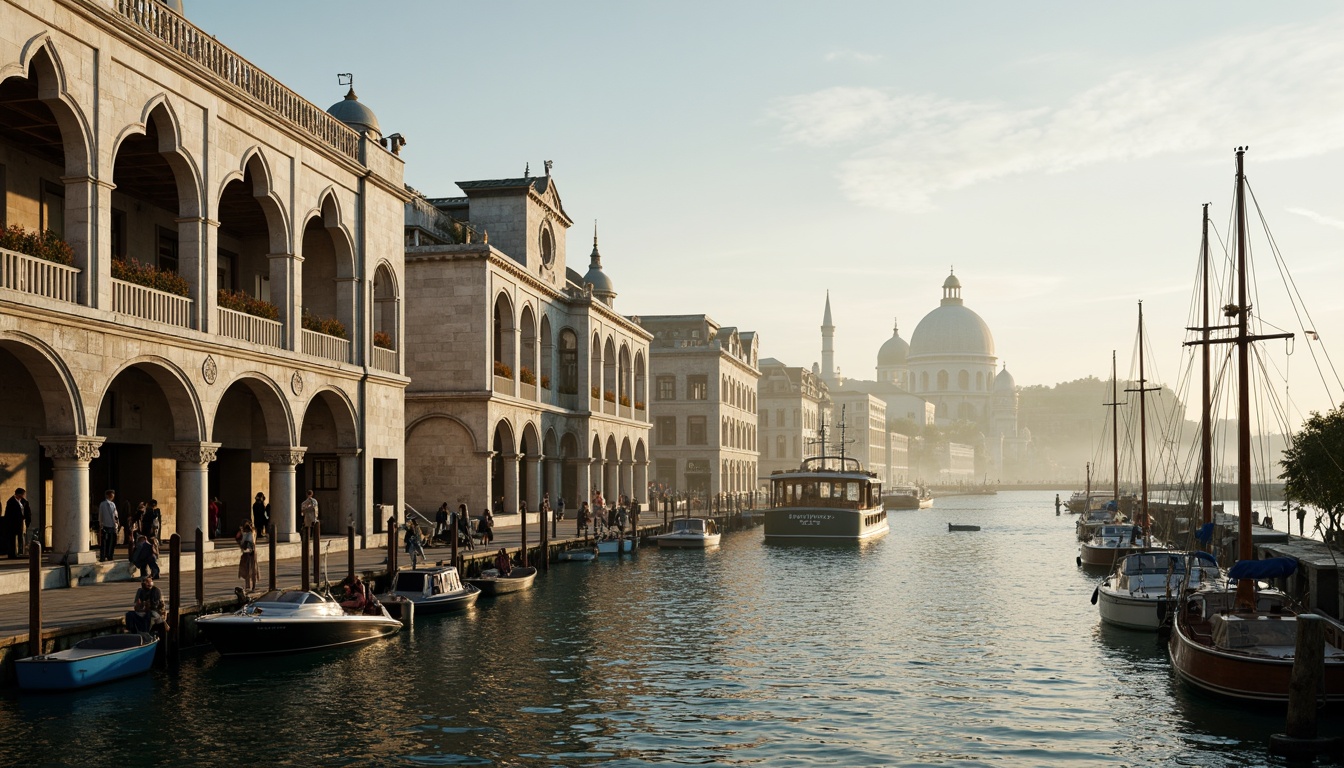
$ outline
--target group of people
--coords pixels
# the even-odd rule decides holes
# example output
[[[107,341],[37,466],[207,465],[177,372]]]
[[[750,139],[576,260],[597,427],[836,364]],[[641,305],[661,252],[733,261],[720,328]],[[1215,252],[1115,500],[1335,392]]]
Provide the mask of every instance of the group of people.
[[[116,499],[117,493],[114,488],[104,491],[104,499],[99,505],[96,518],[99,536],[98,561],[109,562],[115,559],[115,549],[119,540],[126,545],[132,564],[144,569],[149,567],[148,561],[142,565],[136,561],[136,553],[142,538],[152,543],[156,549],[161,536],[163,518],[156,499],[140,502],[135,509],[129,512],[123,521]],[[157,564],[153,569],[157,578]]]

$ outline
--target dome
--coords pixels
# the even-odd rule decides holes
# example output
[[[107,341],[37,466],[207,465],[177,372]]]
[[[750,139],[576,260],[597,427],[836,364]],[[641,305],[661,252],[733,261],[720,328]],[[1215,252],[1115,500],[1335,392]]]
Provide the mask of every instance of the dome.
[[[331,106],[327,111],[331,115],[360,133],[370,132],[381,137],[381,132],[378,121],[372,110],[359,101],[352,86],[344,99]]]
[[[899,336],[898,326],[893,326],[893,336],[884,343],[878,352],[877,363],[878,367],[897,366],[905,365],[910,348],[909,344]]]
[[[993,339],[989,328],[979,315],[965,306],[960,296],[961,282],[953,275],[949,275],[943,285],[943,297],[939,306],[923,318],[917,326],[910,341],[909,359],[928,356],[969,355],[993,357],[994,353]]]
[[[598,239],[595,225],[593,250],[590,256],[590,268],[583,277],[583,284],[590,285],[594,297],[610,305],[617,295],[610,277],[606,275],[602,268],[600,254],[598,250]]]
[[[182,0],[160,0],[161,3],[179,15],[185,17],[185,14]]]
[[[1014,391],[1016,387],[1014,377],[1006,370],[1006,366],[996,375],[993,385],[993,391],[997,392],[1010,393]]]

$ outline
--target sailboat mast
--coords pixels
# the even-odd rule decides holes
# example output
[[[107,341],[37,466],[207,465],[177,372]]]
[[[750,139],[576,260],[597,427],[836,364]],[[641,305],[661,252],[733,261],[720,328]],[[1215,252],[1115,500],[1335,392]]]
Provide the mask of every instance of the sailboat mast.
[[[1118,475],[1119,471],[1118,436],[1118,408],[1119,404],[1118,397],[1116,365],[1116,353],[1113,349],[1112,382],[1112,400],[1110,404],[1112,408],[1113,466],[1113,487],[1114,499],[1118,509],[1120,504],[1119,483]]]
[[[1140,500],[1141,518],[1146,537],[1150,527],[1148,511],[1148,483],[1146,453],[1146,383],[1144,363],[1143,323],[1142,300],[1139,304],[1138,336],[1139,356],[1139,374],[1138,387],[1140,410],[1140,453],[1141,493]]]
[[[1209,305],[1210,307],[1209,282],[1209,262],[1208,213],[1209,203],[1203,204],[1202,229],[1202,283],[1203,305],[1202,339],[1201,440],[1202,473],[1201,484],[1202,520],[1206,525],[1212,522],[1212,428],[1211,424],[1210,359],[1211,355]]]
[[[1245,146],[1236,149],[1236,174],[1235,213],[1237,224],[1237,337],[1238,414],[1237,447],[1238,474],[1239,560],[1250,560],[1253,556],[1250,525],[1252,510],[1251,479],[1249,368],[1249,334],[1246,277],[1246,224],[1244,162]],[[1237,606],[1248,610],[1254,606],[1254,579],[1242,579],[1238,581]]]

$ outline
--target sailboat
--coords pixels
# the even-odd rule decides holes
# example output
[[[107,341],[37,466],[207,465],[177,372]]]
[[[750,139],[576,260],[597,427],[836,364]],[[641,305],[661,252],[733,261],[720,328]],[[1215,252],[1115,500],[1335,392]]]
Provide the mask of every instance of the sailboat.
[[[1234,324],[1214,328],[1208,324],[1208,289],[1205,277],[1204,298],[1206,308],[1202,339],[1192,344],[1233,343],[1237,352],[1238,401],[1237,440],[1239,559],[1227,576],[1236,582],[1236,590],[1209,585],[1185,595],[1174,617],[1167,647],[1177,677],[1200,690],[1245,702],[1287,702],[1296,645],[1298,616],[1281,592],[1259,590],[1256,579],[1288,577],[1295,570],[1296,562],[1288,558],[1254,559],[1251,525],[1252,507],[1249,377],[1251,345],[1256,341],[1288,337],[1292,334],[1257,335],[1250,332],[1247,276],[1247,226],[1244,165],[1245,147],[1237,148],[1235,192],[1237,299],[1223,310]],[[1325,626],[1324,675],[1318,697],[1320,701],[1344,702],[1344,626],[1321,614]],[[1232,331],[1230,338],[1210,339],[1213,330]],[[1207,516],[1211,502],[1207,482],[1203,496]],[[1209,472],[1209,458],[1206,452],[1204,472]],[[1203,420],[1209,421],[1207,398]]]

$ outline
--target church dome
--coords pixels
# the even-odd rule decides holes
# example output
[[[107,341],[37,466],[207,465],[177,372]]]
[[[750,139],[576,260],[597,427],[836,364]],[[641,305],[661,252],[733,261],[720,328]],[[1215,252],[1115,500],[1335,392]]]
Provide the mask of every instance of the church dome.
[[[993,391],[1004,393],[1012,393],[1016,388],[1014,377],[1007,371],[1006,366],[996,375],[993,385]]]
[[[601,263],[601,258],[598,248],[598,239],[595,225],[593,250],[590,256],[590,268],[583,277],[583,283],[591,286],[593,296],[609,305],[613,303],[616,293],[612,280],[603,270]]]
[[[913,333],[910,343],[909,358],[932,356],[963,355],[994,356],[994,344],[990,329],[979,315],[964,305],[960,296],[961,282],[953,275],[949,275],[943,286],[944,296],[939,306],[922,319]]]
[[[905,365],[910,348],[909,344],[900,337],[898,326],[893,326],[893,336],[884,343],[878,352],[877,365],[881,367]]]
[[[377,118],[371,109],[359,101],[352,86],[343,100],[331,106],[327,111],[331,115],[360,133],[370,132],[381,137],[381,132]]]

